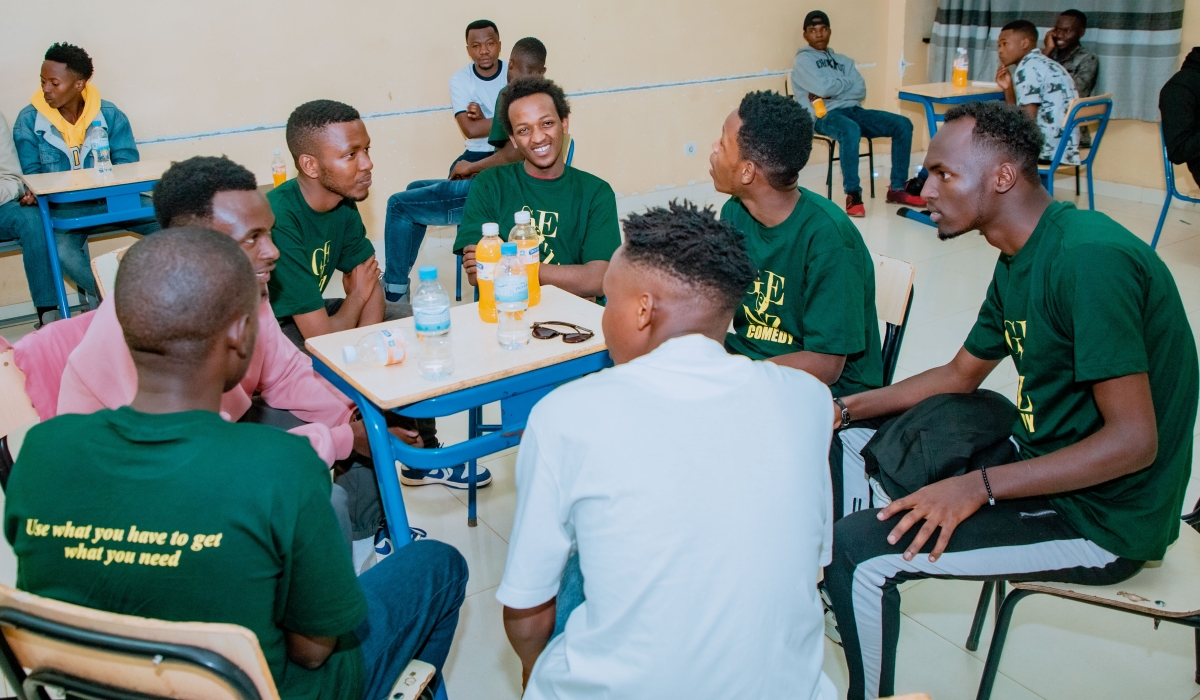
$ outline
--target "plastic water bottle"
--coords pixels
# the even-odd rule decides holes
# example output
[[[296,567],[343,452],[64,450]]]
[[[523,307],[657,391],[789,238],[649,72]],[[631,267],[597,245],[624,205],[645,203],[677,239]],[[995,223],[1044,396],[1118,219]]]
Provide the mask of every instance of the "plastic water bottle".
[[[519,250],[517,243],[507,242],[501,245],[501,258],[497,266],[494,278],[494,290],[498,315],[497,339],[500,346],[507,350],[517,350],[529,343],[531,333],[524,321],[524,313],[528,307],[529,291],[527,268],[518,256]]]
[[[478,308],[480,317],[484,322],[497,323],[497,314],[493,286],[496,265],[501,259],[501,242],[499,238],[499,228],[497,223],[483,223],[482,228],[482,237],[476,248],[476,281],[479,291],[479,297]]]
[[[969,62],[966,48],[959,47],[953,63],[952,80],[952,84],[957,87],[965,87],[968,83],[968,78]]]
[[[376,368],[400,363],[405,359],[406,349],[401,333],[398,329],[386,329],[365,335],[356,345],[343,347],[343,359],[348,367],[364,369]]]
[[[94,119],[88,131],[88,138],[91,144],[91,150],[94,161],[94,166],[100,175],[112,173],[111,154],[107,130],[98,119]]]
[[[528,307],[536,306],[540,300],[539,268],[540,260],[540,236],[532,224],[529,211],[522,210],[515,213],[514,218],[515,225],[510,231],[507,241],[517,244],[517,254],[527,272],[528,284]]]
[[[285,183],[287,178],[286,166],[282,158],[280,149],[275,149],[273,153],[272,168],[272,175],[275,188]]]
[[[454,370],[450,333],[450,302],[447,293],[437,280],[437,269],[433,266],[424,266],[419,269],[419,283],[412,297],[415,329],[418,341],[417,356],[418,367],[425,379],[433,381],[447,378]]]

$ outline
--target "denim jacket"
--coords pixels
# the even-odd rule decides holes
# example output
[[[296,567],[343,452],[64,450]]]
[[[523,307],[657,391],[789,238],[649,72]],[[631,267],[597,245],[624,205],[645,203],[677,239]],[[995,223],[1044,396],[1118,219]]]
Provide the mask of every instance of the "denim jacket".
[[[60,132],[31,105],[27,105],[18,115],[13,128],[13,137],[24,174],[67,171],[72,169],[72,158]],[[107,100],[101,100],[101,109],[97,117],[108,131],[112,164],[138,162],[140,158],[130,124],[124,113]],[[80,149],[81,168],[93,168],[90,138]]]

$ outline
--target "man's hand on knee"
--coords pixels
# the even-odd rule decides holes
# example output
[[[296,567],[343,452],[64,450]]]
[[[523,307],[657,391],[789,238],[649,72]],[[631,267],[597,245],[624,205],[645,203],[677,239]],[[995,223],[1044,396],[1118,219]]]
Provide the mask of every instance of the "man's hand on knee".
[[[924,521],[920,530],[902,555],[906,561],[911,561],[940,527],[940,532],[936,543],[929,555],[929,562],[935,562],[945,550],[954,531],[958,525],[972,515],[989,500],[981,474],[976,471],[925,486],[914,493],[894,501],[876,514],[879,520],[884,521],[904,511],[908,511],[887,537],[889,543],[895,545],[917,523]]]

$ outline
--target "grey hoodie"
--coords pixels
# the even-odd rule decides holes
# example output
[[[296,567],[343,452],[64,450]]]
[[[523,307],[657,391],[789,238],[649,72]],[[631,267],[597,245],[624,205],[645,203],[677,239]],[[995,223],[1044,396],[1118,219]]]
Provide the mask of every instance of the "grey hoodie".
[[[791,75],[792,85],[796,100],[808,110],[813,111],[808,98],[809,93],[823,98],[827,111],[845,107],[858,106],[866,96],[866,88],[864,80],[849,57],[827,50],[819,51],[807,46],[797,51]]]

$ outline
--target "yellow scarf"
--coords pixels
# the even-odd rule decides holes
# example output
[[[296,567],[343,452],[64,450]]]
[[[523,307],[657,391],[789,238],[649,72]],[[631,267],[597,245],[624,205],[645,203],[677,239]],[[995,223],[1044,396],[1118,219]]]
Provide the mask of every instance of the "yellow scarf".
[[[90,82],[85,85],[82,95],[85,103],[82,112],[74,124],[67,122],[57,110],[49,106],[41,90],[36,91],[31,98],[31,103],[39,113],[43,115],[60,132],[66,145],[70,148],[76,148],[82,146],[86,137],[87,130],[100,111],[101,98],[98,89]]]

